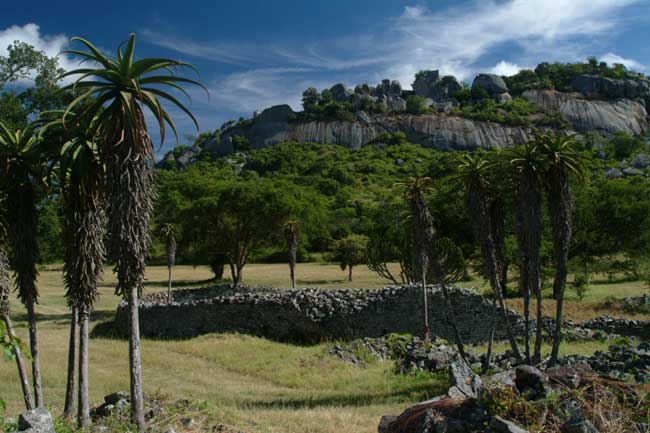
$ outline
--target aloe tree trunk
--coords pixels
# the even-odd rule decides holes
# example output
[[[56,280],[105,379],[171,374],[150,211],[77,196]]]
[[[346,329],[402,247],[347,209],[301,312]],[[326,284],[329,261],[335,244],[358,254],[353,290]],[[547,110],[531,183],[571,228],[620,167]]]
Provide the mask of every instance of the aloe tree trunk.
[[[29,182],[7,191],[7,203],[8,237],[11,248],[11,266],[14,271],[16,288],[20,299],[27,311],[32,363],[32,376],[34,392],[35,406],[42,407],[44,402],[42,390],[40,362],[35,311],[38,295],[36,284],[37,275],[36,264],[39,256],[36,235],[38,220],[36,205],[36,191]]]
[[[129,339],[130,389],[132,418],[141,433],[145,431],[144,409],[140,347],[140,332],[138,310],[140,292],[143,288],[146,260],[150,243],[149,222],[152,211],[155,194],[151,160],[153,150],[144,125],[144,119],[140,110],[137,117],[142,126],[141,137],[129,137],[133,142],[113,147],[112,143],[118,143],[121,138],[117,137],[108,141],[110,150],[113,154],[108,155],[107,171],[109,208],[109,228],[112,246],[112,255],[116,262],[115,270],[118,281],[117,292],[127,299],[129,307],[130,326]],[[141,149],[142,153],[136,155],[134,149]]]
[[[459,354],[463,360],[467,359],[462,338],[457,325],[457,319],[453,305],[451,301],[449,293],[446,284],[443,283],[440,285],[442,290],[446,305],[445,312],[447,316],[447,320],[450,324],[452,328],[455,343],[457,347]]]
[[[11,341],[11,347],[16,363],[21,384],[26,410],[33,410],[33,406],[32,397],[30,388],[29,379],[23,359],[22,352],[19,346],[15,344],[16,336],[10,316],[9,301],[9,263],[4,246],[0,245],[0,314],[5,325],[7,334]]]
[[[550,182],[548,205],[551,218],[556,268],[553,286],[553,293],[556,300],[556,311],[554,337],[550,361],[550,365],[554,365],[558,361],[560,343],[562,338],[563,304],[567,277],[567,266],[572,233],[572,219],[573,205],[572,194],[569,179],[564,171],[555,171]]]
[[[536,344],[535,354],[530,358],[530,295],[536,295],[538,300],[538,311],[541,311],[541,295],[539,261],[542,231],[542,195],[537,178],[537,174],[528,168],[524,168],[521,173],[518,186],[516,220],[516,231],[522,265],[522,287],[524,300],[525,336],[526,362],[538,363],[542,356]]]
[[[288,257],[290,273],[291,286],[294,290],[296,287],[296,278],[295,271],[297,259],[297,240],[295,236],[291,236],[288,240]]]
[[[77,360],[77,337],[79,329],[78,322],[78,313],[76,308],[71,308],[71,317],[69,341],[68,356],[68,365],[66,389],[63,416],[64,420],[69,420],[73,418],[75,410],[75,402],[76,380],[77,370],[76,366]]]
[[[79,329],[79,382],[78,405],[78,424],[83,429],[87,429],[90,423],[89,383],[88,368],[89,352],[88,348],[89,338],[88,326],[89,328],[89,313],[87,309],[84,309],[79,312],[79,320],[80,324]]]
[[[175,264],[176,248],[176,243],[175,238],[171,237],[167,241],[167,256],[168,278],[168,302],[171,302],[172,298],[171,294],[172,286],[172,270]]]

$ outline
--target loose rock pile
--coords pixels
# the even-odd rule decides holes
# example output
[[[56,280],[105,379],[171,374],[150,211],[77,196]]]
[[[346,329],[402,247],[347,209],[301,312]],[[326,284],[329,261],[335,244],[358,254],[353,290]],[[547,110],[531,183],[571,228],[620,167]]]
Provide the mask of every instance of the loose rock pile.
[[[560,358],[559,363],[565,365],[574,365],[580,363],[585,363],[590,365],[594,371],[613,378],[629,381],[633,380],[640,384],[645,383],[650,383],[650,343],[642,343],[637,346],[639,347],[615,345],[610,346],[608,352],[598,351],[591,356],[568,355]]]

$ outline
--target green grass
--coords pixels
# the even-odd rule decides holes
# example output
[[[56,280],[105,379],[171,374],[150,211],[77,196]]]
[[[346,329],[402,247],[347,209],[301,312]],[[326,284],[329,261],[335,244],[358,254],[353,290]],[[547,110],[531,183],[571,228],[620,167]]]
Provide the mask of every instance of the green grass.
[[[424,374],[399,376],[394,374],[392,362],[372,362],[362,369],[326,354],[328,345],[296,346],[248,336],[229,334],[212,334],[181,341],[142,340],[144,392],[168,396],[171,400],[185,398],[202,404],[212,420],[236,426],[246,432],[271,432],[354,433],[375,432],[380,415],[397,414],[414,403],[442,393],[446,388],[446,376]],[[46,402],[55,415],[61,412],[64,399],[68,332],[68,311],[64,300],[60,266],[50,266],[41,271],[39,282],[41,297],[37,309]],[[127,342],[119,339],[92,338],[90,348],[91,400],[98,403],[105,394],[120,390],[128,390]],[[302,287],[381,287],[387,282],[361,266],[354,269],[354,281],[350,283],[337,265],[312,263],[298,265],[298,284]],[[620,297],[644,292],[642,283],[622,283],[611,285],[595,285],[583,304],[569,300],[567,309],[599,315],[591,306],[610,295]],[[244,272],[245,283],[288,287],[288,270],[286,265],[274,264],[247,265]],[[7,403],[6,415],[14,415],[21,410],[20,390],[14,363],[0,361],[0,395]],[[108,272],[100,289],[101,296],[93,317],[93,326],[112,319],[119,298],[113,294],[114,276]],[[212,274],[204,267],[179,266],[174,270],[177,287],[195,287],[205,284]],[[146,292],[166,290],[166,267],[149,267]],[[587,354],[605,347],[606,343],[570,343],[562,347],[566,352]],[[12,298],[12,309],[20,337],[26,339],[24,308]],[[183,425],[174,425],[175,431],[184,431]],[[471,281],[466,286],[481,285],[479,281]],[[552,301],[545,301],[550,309]],[[500,351],[507,346],[499,344]]]

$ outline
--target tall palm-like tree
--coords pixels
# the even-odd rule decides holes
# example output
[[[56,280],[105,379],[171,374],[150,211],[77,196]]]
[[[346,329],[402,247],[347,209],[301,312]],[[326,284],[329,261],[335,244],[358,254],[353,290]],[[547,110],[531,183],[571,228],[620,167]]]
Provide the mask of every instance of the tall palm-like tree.
[[[132,416],[140,431],[145,430],[141,368],[138,303],[144,280],[145,261],[150,243],[149,223],[155,194],[152,171],[154,151],[145,120],[144,111],[150,110],[160,130],[161,141],[164,141],[166,126],[170,127],[177,137],[177,130],[170,116],[160,103],[164,100],[186,113],[198,128],[198,124],[194,116],[176,97],[162,89],[170,87],[187,94],[181,84],[201,85],[194,80],[175,75],[174,68],[192,67],[184,62],[159,58],[134,59],[135,35],[131,34],[127,42],[117,50],[116,57],[107,56],[85,39],[76,37],[71,40],[81,43],[85,49],[66,51],[94,64],[98,68],[81,68],[67,72],[64,76],[77,75],[76,81],[65,88],[82,91],[80,95],[72,101],[63,117],[65,123],[70,117],[97,117],[97,133],[100,144],[100,155],[106,167],[109,230],[111,242],[111,254],[116,263],[115,270],[118,281],[116,292],[127,299],[129,306],[130,328],[129,343],[130,389]],[[69,113],[90,97],[94,100],[73,116]]]
[[[11,248],[10,261],[14,274],[15,285],[19,298],[26,308],[29,326],[30,348],[32,359],[32,375],[36,408],[44,404],[41,380],[40,360],[36,322],[35,307],[38,301],[38,293],[36,282],[38,273],[36,267],[39,255],[36,238],[37,226],[37,204],[39,193],[44,185],[44,167],[42,153],[39,148],[39,138],[35,131],[34,126],[30,125],[23,130],[13,130],[0,122],[0,166],[2,187],[6,195],[7,223],[8,240]]]
[[[548,134],[544,134],[537,139],[541,152],[545,156],[547,165],[546,169],[545,184],[547,192],[547,204],[551,221],[556,269],[553,284],[553,294],[556,301],[556,312],[554,338],[550,361],[551,366],[557,362],[561,337],[564,293],[566,285],[567,273],[567,267],[572,231],[573,207],[573,198],[571,186],[571,177],[582,181],[584,168],[578,153],[575,149],[575,140],[571,137]]]
[[[521,279],[524,302],[525,334],[525,354],[527,363],[539,363],[541,359],[542,328],[541,324],[542,312],[541,280],[540,265],[540,251],[543,227],[543,184],[544,162],[540,153],[539,145],[532,140],[527,143],[510,148],[506,154],[513,171],[513,179],[515,188],[516,204],[515,227],[521,261]],[[530,348],[529,322],[530,318],[530,298],[531,294],[536,296],[536,316],[537,320],[535,346],[534,354],[531,359]]]
[[[42,134],[56,129],[62,139],[58,157],[58,177],[64,214],[64,278],[67,300],[72,312],[73,320],[71,327],[71,335],[75,330],[74,322],[76,316],[79,326],[78,371],[78,410],[77,417],[80,427],[87,428],[90,421],[89,383],[88,366],[89,318],[98,295],[97,287],[101,276],[105,254],[104,247],[104,167],[100,159],[97,141],[97,117],[93,118],[84,117],[70,123],[63,129],[62,117],[42,127]],[[70,336],[70,357],[74,356],[75,337]],[[71,364],[68,370],[75,370]]]
[[[441,287],[446,306],[445,312],[447,316],[447,321],[451,326],[455,342],[460,356],[466,361],[467,358],[463,343],[458,327],[458,321],[448,288],[448,286],[454,284],[459,281],[464,277],[466,270],[466,265],[461,249],[457,246],[448,238],[435,239],[427,245],[428,256],[429,260],[429,272],[433,281]]]
[[[16,362],[22,389],[26,410],[33,410],[33,404],[29,380],[22,355],[22,352],[16,336],[10,316],[9,297],[10,288],[9,277],[9,260],[7,256],[4,241],[5,230],[0,226],[0,236],[2,236],[0,246],[0,315],[4,323],[10,342],[12,352]]]
[[[466,154],[460,158],[459,168],[459,175],[464,185],[466,206],[473,224],[475,235],[478,240],[493,294],[498,302],[501,319],[505,326],[508,338],[514,354],[519,360],[520,354],[508,316],[501,287],[503,262],[503,254],[499,253],[496,238],[500,236],[499,227],[503,225],[503,216],[496,210],[500,204],[500,200],[495,192],[495,186],[491,180],[491,175],[496,169],[493,162],[482,157]]]
[[[177,231],[175,225],[171,223],[164,223],[160,228],[160,233],[165,241],[168,272],[168,302],[171,302],[172,276],[172,271],[175,264],[177,245],[176,239],[177,235]]]
[[[416,262],[423,293],[423,313],[424,327],[423,332],[425,340],[429,338],[428,302],[426,284],[427,270],[429,266],[429,259],[427,253],[428,246],[433,245],[435,236],[435,230],[434,221],[426,203],[425,194],[432,189],[432,179],[428,177],[414,177],[403,183],[396,184],[402,188],[409,212],[413,243],[417,252]]]
[[[296,286],[295,268],[296,268],[298,244],[301,222],[297,220],[289,220],[284,225],[283,229],[286,241],[287,241],[288,257],[290,272],[291,286],[294,290]]]

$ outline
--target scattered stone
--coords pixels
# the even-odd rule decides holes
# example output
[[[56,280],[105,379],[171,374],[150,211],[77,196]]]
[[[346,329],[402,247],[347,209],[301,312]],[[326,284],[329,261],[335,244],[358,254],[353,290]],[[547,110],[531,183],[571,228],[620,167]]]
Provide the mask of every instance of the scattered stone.
[[[518,391],[528,400],[536,400],[547,397],[550,390],[548,377],[545,373],[534,367],[526,365],[516,367],[515,372],[515,384]]]
[[[636,168],[630,167],[622,169],[622,173],[626,176],[642,176],[644,175],[643,171],[640,170]]]
[[[622,178],[624,173],[620,170],[616,168],[606,168],[604,172],[605,177],[608,179],[615,179]]]
[[[33,410],[24,412],[19,415],[17,428],[19,432],[39,433],[55,433],[52,416],[48,410],[44,408],[38,408]]]
[[[635,168],[639,169],[643,169],[649,167],[650,167],[650,154],[641,153],[637,155],[631,160],[630,164]]]
[[[498,416],[494,416],[490,422],[489,429],[489,433],[527,433],[529,432],[511,421],[505,420]]]
[[[600,433],[593,425],[590,421],[580,416],[572,418],[566,422],[561,426],[561,433]]]
[[[466,361],[464,361],[458,354],[449,366],[449,376],[451,385],[448,392],[448,395],[453,398],[458,397],[466,397],[477,398],[484,386],[480,376],[474,373]]]
[[[120,391],[105,396],[103,401],[107,404],[113,404],[113,405],[117,404],[122,401],[130,402],[130,394],[124,391]]]

